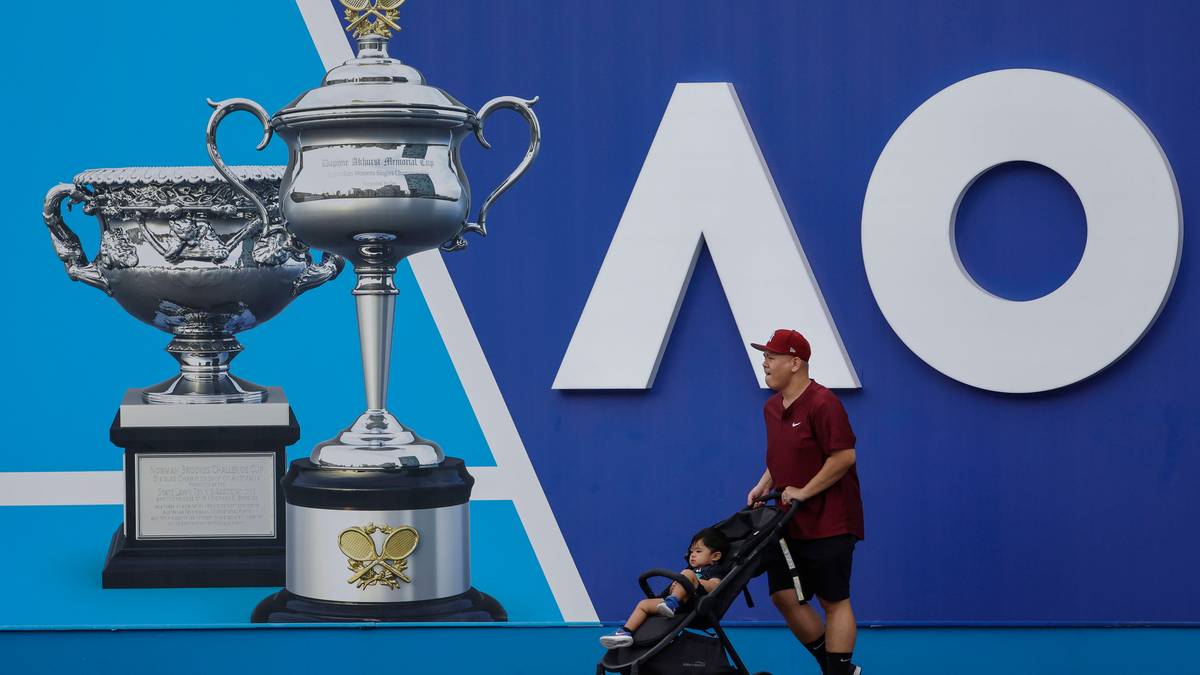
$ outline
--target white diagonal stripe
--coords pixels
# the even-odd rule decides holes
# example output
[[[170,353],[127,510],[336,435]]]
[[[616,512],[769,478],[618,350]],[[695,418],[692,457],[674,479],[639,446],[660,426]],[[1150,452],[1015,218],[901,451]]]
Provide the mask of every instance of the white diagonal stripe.
[[[327,70],[342,63],[353,56],[350,50],[337,13],[332,3],[327,0],[297,0],[297,4],[320,58]]]

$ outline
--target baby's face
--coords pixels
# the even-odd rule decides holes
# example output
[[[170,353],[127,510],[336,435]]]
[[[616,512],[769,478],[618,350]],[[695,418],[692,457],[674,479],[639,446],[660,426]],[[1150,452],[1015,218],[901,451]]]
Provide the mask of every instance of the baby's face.
[[[721,553],[713,550],[706,546],[701,539],[692,543],[689,553],[689,567],[702,567],[714,563],[721,557]]]

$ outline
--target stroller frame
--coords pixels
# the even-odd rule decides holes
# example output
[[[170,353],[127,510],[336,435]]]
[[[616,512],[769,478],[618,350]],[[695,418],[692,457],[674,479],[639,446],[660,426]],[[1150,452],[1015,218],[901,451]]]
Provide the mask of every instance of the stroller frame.
[[[794,501],[786,511],[761,507],[744,509],[713,527],[720,528],[750,525],[751,531],[736,544],[736,549],[730,551],[731,566],[716,588],[708,593],[677,572],[661,568],[650,569],[639,576],[639,585],[647,598],[664,597],[667,591],[655,595],[648,580],[659,577],[678,583],[688,590],[693,601],[687,613],[680,612],[672,619],[652,617],[634,633],[635,642],[632,646],[609,650],[596,666],[595,674],[618,673],[625,675],[639,675],[643,668],[657,669],[652,661],[690,629],[714,632],[724,654],[731,661],[738,675],[751,675],[722,626],[720,620],[738,595],[743,595],[748,605],[754,607],[747,586],[750,580],[762,573],[763,555],[768,547],[777,543],[783,529],[792,518],[800,503]],[[638,633],[665,631],[659,639],[639,645],[636,641]],[[764,496],[763,501],[778,499],[780,494],[776,491]],[[770,675],[761,672],[754,675]]]

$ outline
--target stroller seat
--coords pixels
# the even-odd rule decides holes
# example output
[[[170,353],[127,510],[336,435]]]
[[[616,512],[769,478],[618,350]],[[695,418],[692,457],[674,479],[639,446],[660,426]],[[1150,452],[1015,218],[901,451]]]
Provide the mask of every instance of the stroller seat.
[[[686,611],[679,611],[673,618],[649,617],[633,634],[633,645],[607,651],[596,667],[597,675],[608,672],[629,675],[712,675],[730,673],[750,675],[720,625],[721,619],[739,595],[744,595],[749,605],[753,606],[746,588],[750,580],[763,572],[767,553],[798,506],[794,504],[786,511],[774,508],[745,508],[713,526],[724,533],[730,541],[727,570],[717,587],[707,593],[700,589],[693,589]],[[644,572],[638,579],[646,598],[666,596],[667,589],[655,596],[648,580],[659,576],[692,587],[686,578],[673,571],[657,568]],[[697,633],[692,631],[713,631],[716,637]]]

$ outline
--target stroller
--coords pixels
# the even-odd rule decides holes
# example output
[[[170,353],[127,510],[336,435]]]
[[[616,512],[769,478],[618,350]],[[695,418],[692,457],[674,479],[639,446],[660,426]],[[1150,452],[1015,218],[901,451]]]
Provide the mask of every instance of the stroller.
[[[649,570],[640,575],[639,584],[647,598],[666,597],[667,588],[657,596],[651,590],[649,579],[660,577],[679,583],[689,590],[690,609],[680,609],[673,618],[650,617],[633,634],[634,642],[630,646],[609,650],[596,667],[596,674],[617,673],[624,675],[710,675],[727,674],[750,675],[720,624],[721,619],[739,594],[744,596],[748,606],[754,607],[746,585],[765,570],[766,556],[775,553],[782,530],[800,504],[794,503],[787,511],[765,507],[744,509],[712,527],[722,531],[731,541],[728,570],[716,588],[707,593],[694,587],[687,578],[673,571],[659,568]],[[763,501],[778,499],[779,492],[771,492]],[[715,636],[695,631],[712,631]]]

